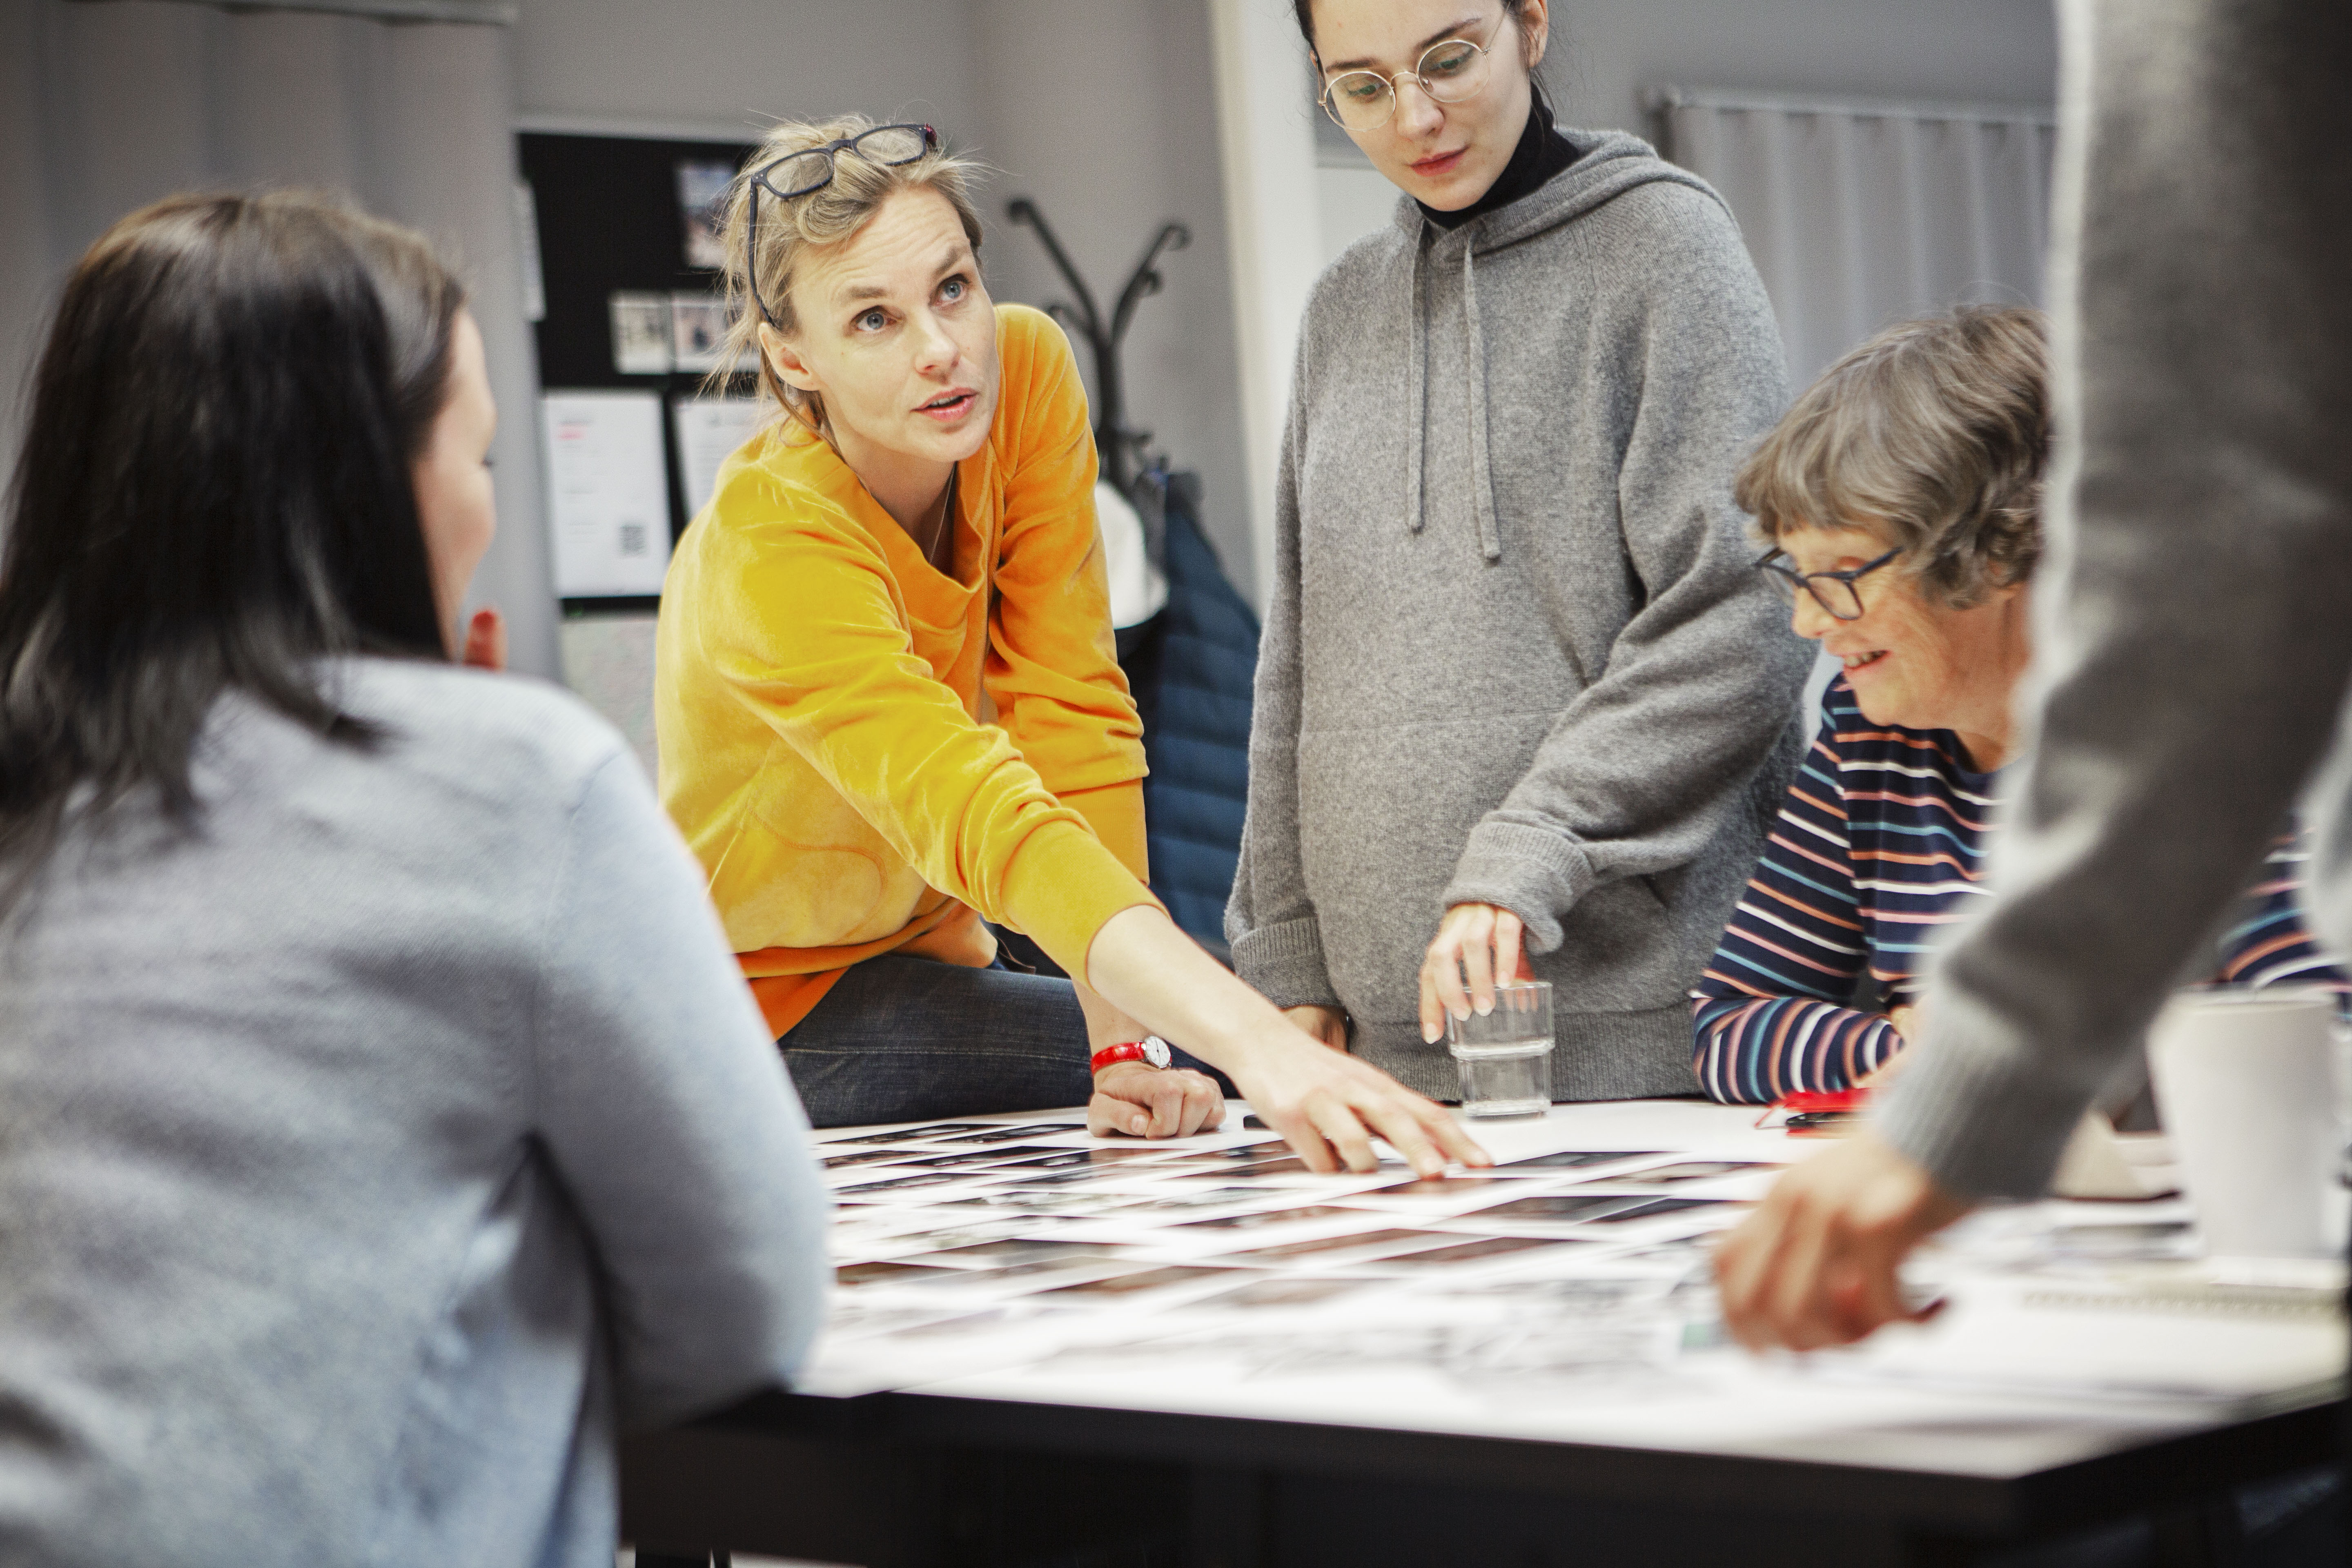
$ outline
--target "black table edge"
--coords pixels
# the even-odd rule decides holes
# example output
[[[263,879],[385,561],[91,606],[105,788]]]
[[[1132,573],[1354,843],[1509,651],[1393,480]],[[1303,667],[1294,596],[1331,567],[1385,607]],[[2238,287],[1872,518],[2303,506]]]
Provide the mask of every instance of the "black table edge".
[[[1721,1455],[1684,1450],[893,1392],[844,1398],[768,1392],[696,1423],[688,1431],[887,1447],[1110,1458],[1204,1468],[1437,1482],[1559,1498],[1862,1520],[1982,1538],[2038,1536],[2149,1508],[2156,1500],[2212,1495],[2236,1485],[2335,1458],[2347,1410],[2341,1388],[2295,1408],[2124,1447],[2092,1458],[2009,1479],[1951,1475],[1809,1458]]]

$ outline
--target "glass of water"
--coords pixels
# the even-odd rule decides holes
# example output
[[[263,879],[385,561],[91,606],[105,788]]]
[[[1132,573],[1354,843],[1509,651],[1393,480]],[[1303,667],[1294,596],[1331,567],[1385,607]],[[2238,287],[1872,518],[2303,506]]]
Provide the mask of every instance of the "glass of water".
[[[1459,1018],[1448,1014],[1447,1046],[1459,1068],[1463,1111],[1473,1118],[1542,1115],[1551,1107],[1550,1062],[1554,1043],[1549,982],[1498,983],[1493,1012]]]

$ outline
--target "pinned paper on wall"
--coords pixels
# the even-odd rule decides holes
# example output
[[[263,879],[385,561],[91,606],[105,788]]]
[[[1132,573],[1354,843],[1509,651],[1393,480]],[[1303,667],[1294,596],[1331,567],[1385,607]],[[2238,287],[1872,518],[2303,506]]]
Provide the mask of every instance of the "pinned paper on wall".
[[[761,402],[752,398],[702,398],[677,400],[671,409],[687,513],[689,519],[702,511],[715,491],[718,472],[724,460],[757,430],[761,422]]]
[[[658,595],[669,556],[667,473],[662,436],[660,398],[653,393],[570,391],[545,394],[541,405],[555,584],[560,598]]]

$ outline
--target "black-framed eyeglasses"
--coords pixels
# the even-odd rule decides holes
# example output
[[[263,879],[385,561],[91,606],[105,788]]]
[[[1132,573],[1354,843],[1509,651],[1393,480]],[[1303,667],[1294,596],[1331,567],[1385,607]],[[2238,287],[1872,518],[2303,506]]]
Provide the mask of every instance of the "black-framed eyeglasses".
[[[1843,622],[1859,619],[1864,613],[1857,580],[1895,561],[1904,552],[1899,547],[1853,569],[1804,574],[1783,563],[1784,552],[1775,547],[1751,563],[1766,574],[1788,603],[1793,604],[1801,588],[1830,616]]]
[[[762,190],[773,200],[789,201],[823,188],[835,178],[835,156],[845,150],[874,165],[887,167],[914,163],[940,146],[939,133],[929,124],[902,123],[881,126],[816,147],[787,154],[756,169],[750,177],[750,209],[747,219],[745,265],[746,285],[762,317],[772,325],[780,325],[760,294],[756,281],[759,204]]]

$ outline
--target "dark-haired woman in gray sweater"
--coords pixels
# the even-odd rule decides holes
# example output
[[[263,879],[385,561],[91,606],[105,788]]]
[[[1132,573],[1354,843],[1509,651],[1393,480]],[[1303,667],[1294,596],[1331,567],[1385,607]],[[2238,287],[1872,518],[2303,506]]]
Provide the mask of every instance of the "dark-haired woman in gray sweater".
[[[779,1383],[797,1368],[824,1319],[826,1206],[799,1106],[719,932],[697,869],[619,736],[560,690],[453,663],[454,617],[494,527],[486,456],[495,418],[479,337],[454,279],[415,234],[297,195],[174,197],[121,220],[70,276],[37,374],[0,577],[0,1562],[16,1568],[170,1563],[179,1568],[458,1563],[613,1568],[620,1424],[671,1421]]]
[[[1556,986],[1555,1098],[1576,1100],[1691,1093],[1686,992],[1748,876],[1802,741],[1794,702],[1810,659],[1755,573],[1729,476],[1784,403],[1784,360],[1769,304],[1730,216],[1711,190],[1627,134],[1556,130],[1531,75],[1548,39],[1546,0],[1297,0],[1332,115],[1403,194],[1392,226],[1349,248],[1319,279],[1302,331],[1279,479],[1277,553],[1258,679],[1248,828],[1227,923],[1238,971],[1309,1029],[1434,1097],[1454,1094],[1442,1016],[1489,1003],[1494,977],[1525,967]]]

